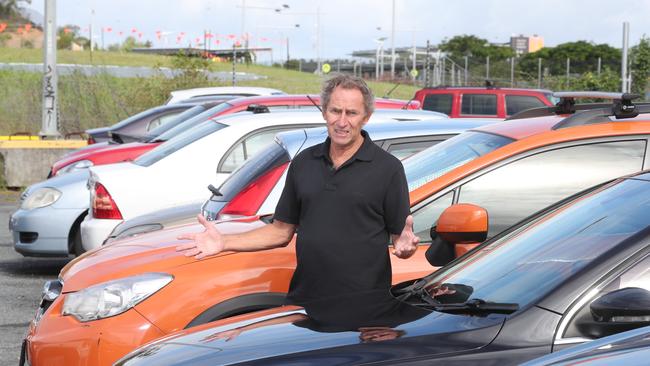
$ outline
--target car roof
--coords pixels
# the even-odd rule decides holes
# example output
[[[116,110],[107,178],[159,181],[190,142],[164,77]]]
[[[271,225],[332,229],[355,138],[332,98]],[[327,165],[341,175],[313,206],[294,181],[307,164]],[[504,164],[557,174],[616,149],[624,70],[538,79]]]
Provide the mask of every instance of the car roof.
[[[275,111],[272,113],[263,113],[241,112],[212,118],[213,121],[227,125],[235,125],[241,123],[256,123],[253,121],[260,120],[294,121],[298,123],[301,119],[310,118],[319,118],[324,122],[321,111],[310,109],[295,109],[284,111]],[[371,117],[370,121],[391,120],[400,120],[405,121],[412,120],[435,119],[445,119],[446,115],[437,112],[417,110],[385,109],[380,109],[375,111]]]
[[[258,87],[236,86],[232,87],[212,87],[196,88],[181,90],[175,90],[170,93],[171,96],[167,102],[167,104],[177,103],[179,101],[199,96],[214,95],[218,95],[222,94],[229,95],[271,95],[284,94],[284,92],[280,90],[268,88]]]
[[[494,119],[475,119],[463,121],[458,121],[450,119],[427,119],[416,121],[405,121],[377,119],[376,121],[382,123],[370,123],[363,127],[367,131],[372,140],[377,141],[404,136],[414,137],[435,134],[445,135],[446,134],[458,134],[466,130],[489,123],[495,123]],[[326,127],[315,127],[299,130],[295,130],[278,133],[275,137],[281,145],[293,156],[299,151],[307,147],[312,146],[325,140],[327,136],[327,131]]]
[[[461,90],[473,91],[477,90],[490,91],[507,91],[522,92],[545,93],[554,93],[550,90],[546,89],[539,89],[517,88],[506,88],[495,86],[491,87],[479,86],[468,86],[464,87],[452,86],[440,86],[438,87],[429,87],[418,90],[421,91],[428,91],[426,92],[437,90],[443,91],[448,90],[454,91],[458,90],[463,91]]]

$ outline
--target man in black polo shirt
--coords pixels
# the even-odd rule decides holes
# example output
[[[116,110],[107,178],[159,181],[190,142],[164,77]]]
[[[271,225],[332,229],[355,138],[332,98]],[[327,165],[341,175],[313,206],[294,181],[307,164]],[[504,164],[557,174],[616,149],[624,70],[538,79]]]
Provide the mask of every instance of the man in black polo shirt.
[[[390,236],[394,245],[393,254],[401,258],[408,258],[415,252],[418,239],[412,231],[412,219],[409,215],[409,201],[407,185],[402,165],[398,159],[376,146],[362,129],[374,110],[374,97],[363,79],[339,74],[326,82],[321,95],[324,119],[327,123],[328,137],[325,142],[307,149],[296,156],[290,165],[284,189],[276,209],[273,224],[241,234],[222,235],[199,214],[199,220],[206,228],[205,232],[178,237],[193,241],[176,248],[198,259],[224,251],[256,251],[286,246],[297,231],[296,255],[297,267],[291,282],[288,297],[289,302],[299,304],[337,294],[387,288],[391,285],[391,268],[387,248]]]

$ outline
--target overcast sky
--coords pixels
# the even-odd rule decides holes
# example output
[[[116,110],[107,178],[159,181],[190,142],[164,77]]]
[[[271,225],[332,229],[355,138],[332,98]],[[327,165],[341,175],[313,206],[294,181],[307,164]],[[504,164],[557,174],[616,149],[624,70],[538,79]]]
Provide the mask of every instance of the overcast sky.
[[[381,37],[390,37],[384,42],[387,48],[391,47],[392,0],[178,0],[57,0],[57,25],[72,24],[79,25],[87,38],[89,24],[94,23],[95,42],[101,46],[100,28],[104,27],[104,45],[114,44],[129,35],[152,41],[155,47],[171,47],[195,45],[198,37],[202,43],[204,31],[212,32],[212,48],[230,47],[242,31],[242,20],[245,19],[245,32],[250,34],[250,46],[273,48],[273,58],[286,58],[286,37],[289,41],[291,57],[315,58],[318,54],[316,45],[320,42],[320,53],[323,58],[348,57],[353,50],[374,49],[378,46],[374,40]],[[643,34],[650,34],[650,0],[446,0],[395,0],[395,46],[425,46],[428,39],[433,45],[456,35],[472,34],[494,42],[508,42],[511,35],[538,35],[544,38],[546,47],[570,41],[585,40],[598,44],[603,43],[620,48],[622,44],[622,23],[627,20],[630,24],[630,45],[635,45]],[[44,0],[33,0],[29,8],[44,13]],[[272,8],[280,8],[284,3],[290,7],[277,13]],[[241,14],[245,3],[245,17]],[[320,22],[316,14],[320,8]],[[320,27],[320,38],[315,35]]]

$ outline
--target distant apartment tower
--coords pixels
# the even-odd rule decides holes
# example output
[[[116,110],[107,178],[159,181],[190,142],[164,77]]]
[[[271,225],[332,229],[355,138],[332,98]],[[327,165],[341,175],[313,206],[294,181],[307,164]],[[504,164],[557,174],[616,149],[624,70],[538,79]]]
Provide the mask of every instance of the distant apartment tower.
[[[544,47],[544,42],[543,38],[537,35],[529,36],[520,35],[518,36],[511,36],[510,40],[510,44],[511,48],[515,50],[516,54],[519,55],[531,52],[534,52]]]

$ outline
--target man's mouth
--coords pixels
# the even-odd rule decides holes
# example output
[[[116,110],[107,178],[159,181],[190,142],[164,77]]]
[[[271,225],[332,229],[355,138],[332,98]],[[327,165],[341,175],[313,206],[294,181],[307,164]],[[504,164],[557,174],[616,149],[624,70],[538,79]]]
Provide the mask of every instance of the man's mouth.
[[[334,132],[338,135],[347,135],[349,132],[350,131],[339,129],[334,129]]]

